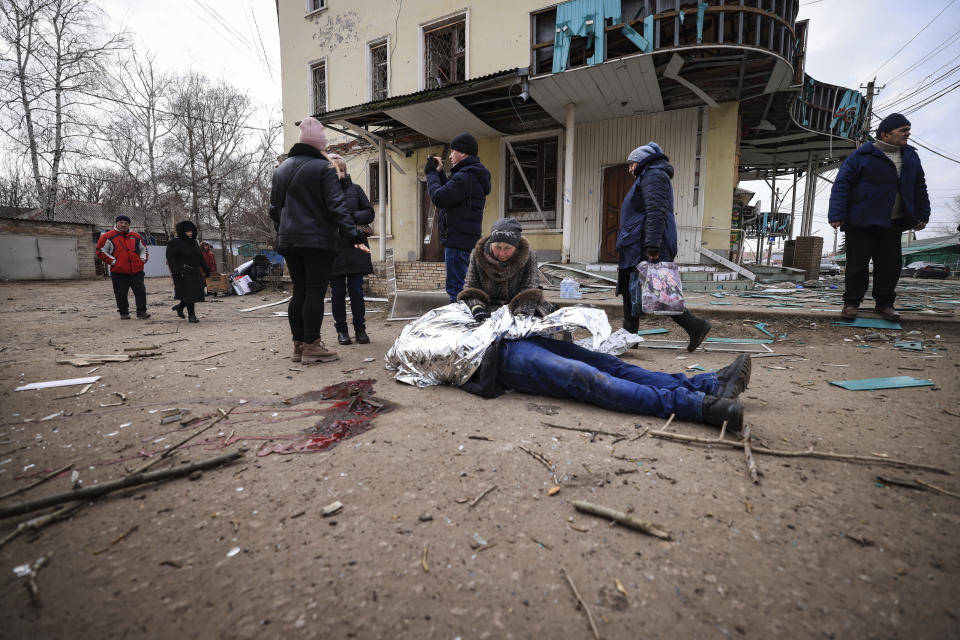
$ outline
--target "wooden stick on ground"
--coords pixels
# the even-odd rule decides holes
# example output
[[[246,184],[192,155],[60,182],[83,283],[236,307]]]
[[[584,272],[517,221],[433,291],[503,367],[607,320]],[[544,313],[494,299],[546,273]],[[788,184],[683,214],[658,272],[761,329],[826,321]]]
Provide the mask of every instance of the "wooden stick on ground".
[[[594,434],[598,434],[624,438],[628,437],[624,434],[595,429],[572,427],[550,423],[543,421],[540,423],[547,427],[559,429]]]
[[[138,525],[134,525],[133,527],[110,542],[106,547],[93,552],[92,555],[99,555],[108,551],[115,545],[123,540],[132,533],[138,530]]]
[[[742,444],[747,466],[752,481],[755,485],[759,482],[758,471],[749,442],[750,442],[749,426],[745,426],[743,431]]]
[[[83,502],[67,507],[62,507],[53,512],[20,523],[17,528],[0,541],[0,548],[1,548],[27,530],[33,530],[37,531],[54,522],[68,518],[81,509],[89,505],[89,502]]]
[[[672,413],[669,417],[667,421],[664,425],[660,430],[661,432],[666,430],[670,425],[674,419],[676,415]]]
[[[0,500],[25,492],[55,477],[61,473],[72,468],[74,464],[68,464],[42,477],[38,480],[29,485],[12,490],[0,496]]]
[[[488,494],[497,488],[497,485],[493,485],[487,489],[482,493],[468,505],[468,508],[473,508],[477,504]]]
[[[770,449],[766,447],[753,447],[751,452],[761,454],[785,457],[809,457],[844,461],[877,463],[921,469],[946,475],[953,475],[949,471],[935,466],[876,456],[867,456],[816,451],[812,449],[795,451]],[[661,430],[651,432],[652,436],[680,442],[724,446],[730,448],[742,449],[742,443],[724,440],[701,438],[672,433],[666,433]]]
[[[555,485],[560,485],[555,472],[556,466],[538,452],[534,452],[518,444],[519,449],[525,452],[535,459],[541,462],[551,473]]]
[[[39,586],[36,580],[39,570],[45,566],[48,560],[47,555],[38,559],[31,564],[28,576],[27,577],[27,588],[34,602],[39,603]]]
[[[955,493],[942,488],[919,479],[915,479],[916,483],[923,487],[925,487],[937,492],[956,498],[960,498],[960,494]]]
[[[640,439],[650,431],[651,428],[648,424],[640,433],[640,434],[631,439],[631,442],[635,441]]]
[[[578,604],[578,607],[584,611],[586,615],[595,639],[600,640],[601,637],[595,623],[592,615],[586,603],[579,593],[574,583],[565,569],[566,568],[561,567],[561,571],[568,584],[573,592]]]
[[[197,436],[207,431],[224,419],[228,417],[229,415],[236,407],[236,405],[225,412],[219,408],[217,409],[220,415],[208,425],[198,430],[191,435],[165,451],[158,457],[148,461],[133,471],[130,475],[134,475],[142,473],[151,467],[170,456],[176,450]]]
[[[53,495],[27,502],[0,508],[0,519],[31,512],[40,509],[68,502],[91,499],[121,489],[157,481],[180,477],[188,475],[194,471],[213,468],[230,462],[244,456],[243,450],[194,463],[149,473],[134,473],[113,481]]]
[[[429,572],[427,561],[428,549],[428,545],[425,544],[423,548],[421,561],[422,567],[425,572]]]
[[[622,512],[617,511],[610,508],[582,501],[573,501],[572,503],[576,510],[610,520],[627,527],[665,540],[672,540],[672,534],[659,525],[642,521]]]

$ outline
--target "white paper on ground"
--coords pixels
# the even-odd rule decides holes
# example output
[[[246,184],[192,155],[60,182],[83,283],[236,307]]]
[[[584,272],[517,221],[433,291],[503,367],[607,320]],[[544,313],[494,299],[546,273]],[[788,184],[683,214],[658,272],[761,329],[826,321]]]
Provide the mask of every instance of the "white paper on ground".
[[[100,380],[102,376],[94,376],[90,377],[58,380],[31,383],[20,387],[15,388],[15,391],[19,391],[67,386],[81,385],[85,384],[94,383]]]

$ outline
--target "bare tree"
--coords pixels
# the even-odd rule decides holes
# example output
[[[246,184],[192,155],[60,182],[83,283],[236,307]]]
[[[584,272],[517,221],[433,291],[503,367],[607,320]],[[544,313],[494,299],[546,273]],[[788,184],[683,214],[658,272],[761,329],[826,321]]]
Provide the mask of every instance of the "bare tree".
[[[252,174],[251,178],[252,186],[249,193],[243,204],[239,227],[253,240],[267,244],[272,244],[276,235],[269,217],[269,206],[273,172],[278,165],[277,161],[282,135],[282,123],[279,118],[260,133],[256,154],[256,162],[248,169]]]
[[[134,205],[154,214],[161,222],[164,232],[169,232],[172,227],[166,208],[162,206],[160,157],[163,138],[169,134],[173,126],[173,119],[165,109],[171,77],[156,70],[153,55],[140,56],[132,49],[116,66],[103,75],[105,88],[114,98],[116,109],[114,117],[103,126],[103,134],[97,143],[100,157],[116,165],[125,176],[125,182],[139,185]]]
[[[4,47],[0,61],[0,102],[6,109],[0,110],[8,115],[0,128],[29,158],[37,201],[51,220],[57,200],[61,168],[67,156],[83,152],[88,131],[84,117],[96,84],[95,79],[101,64],[111,53],[125,46],[125,34],[102,35],[99,9],[87,0],[0,0],[0,46]]]
[[[201,209],[213,218],[207,221],[219,228],[223,264],[230,264],[228,257],[232,252],[228,243],[231,225],[240,213],[245,199],[255,184],[255,174],[247,170],[255,160],[256,154],[248,150],[248,140],[251,128],[246,126],[251,114],[251,103],[248,96],[223,83],[212,85],[207,79],[194,74],[178,82],[172,105],[177,125],[174,137],[176,146],[188,169],[193,212],[199,220]]]

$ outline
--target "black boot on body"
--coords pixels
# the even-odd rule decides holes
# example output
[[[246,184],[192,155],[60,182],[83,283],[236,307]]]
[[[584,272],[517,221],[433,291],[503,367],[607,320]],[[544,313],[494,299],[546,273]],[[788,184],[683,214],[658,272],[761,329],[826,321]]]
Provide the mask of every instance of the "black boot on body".
[[[730,398],[721,398],[707,395],[703,400],[702,413],[702,422],[712,426],[721,427],[726,421],[728,430],[734,432],[741,432],[743,427],[744,409],[742,400]]]
[[[749,356],[745,354],[741,354],[729,365],[717,371],[719,386],[716,396],[723,398],[734,398],[741,394],[747,387],[751,376],[752,362]]]

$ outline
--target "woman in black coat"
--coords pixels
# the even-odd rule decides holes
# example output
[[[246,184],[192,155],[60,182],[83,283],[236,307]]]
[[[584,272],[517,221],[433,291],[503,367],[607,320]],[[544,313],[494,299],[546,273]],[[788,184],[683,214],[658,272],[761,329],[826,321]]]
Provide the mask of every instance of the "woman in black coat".
[[[346,295],[349,291],[352,320],[357,342],[365,345],[371,341],[365,331],[365,306],[363,290],[363,276],[373,272],[370,254],[354,247],[352,240],[340,238],[340,251],[335,258],[331,273],[331,305],[339,344],[348,345],[352,343],[348,330],[346,318]],[[337,154],[330,154],[342,188],[346,206],[358,228],[371,224],[375,216],[373,208],[362,188],[358,185],[353,183],[348,173],[345,160]],[[364,236],[363,244],[368,247],[368,242]]]
[[[184,315],[184,307],[188,311],[189,322],[195,323],[199,321],[195,313],[195,303],[203,298],[204,277],[209,275],[209,269],[204,259],[196,239],[197,229],[192,221],[180,221],[176,226],[177,237],[168,244],[166,251],[166,259],[173,279],[175,290],[174,297],[181,302],[172,308],[182,319]]]

